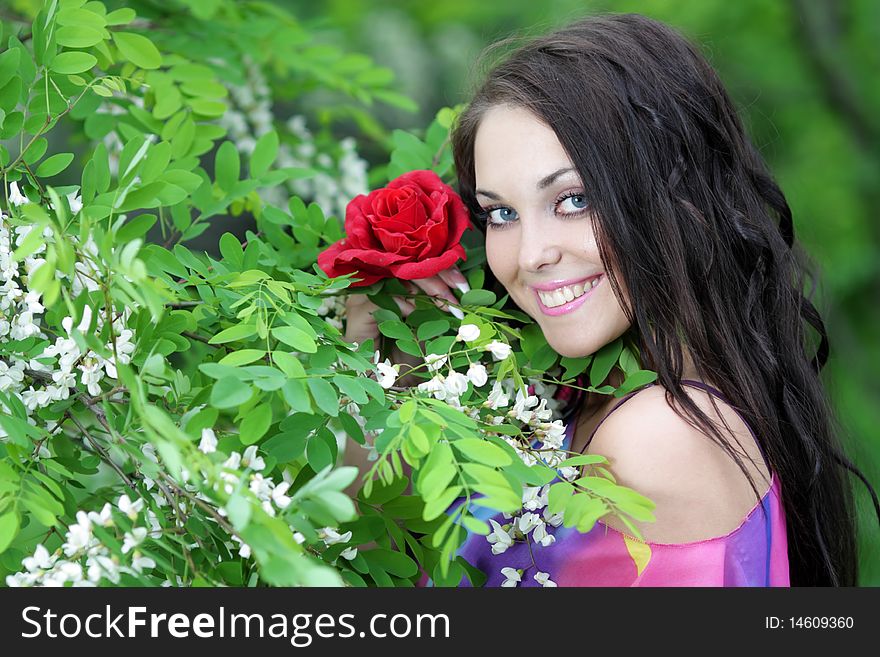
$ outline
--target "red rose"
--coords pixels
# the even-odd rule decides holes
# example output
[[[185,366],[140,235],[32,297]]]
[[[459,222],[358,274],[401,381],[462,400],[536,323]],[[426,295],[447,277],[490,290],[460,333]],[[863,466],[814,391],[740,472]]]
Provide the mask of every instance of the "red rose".
[[[461,236],[470,225],[469,211],[460,197],[431,170],[415,170],[402,175],[383,188],[356,197],[346,206],[345,227],[346,237],[318,254],[318,265],[330,278],[356,272],[361,280],[354,282],[352,286],[365,286],[387,277],[409,280],[430,277],[450,267],[459,259],[466,259],[465,251],[460,242]]]

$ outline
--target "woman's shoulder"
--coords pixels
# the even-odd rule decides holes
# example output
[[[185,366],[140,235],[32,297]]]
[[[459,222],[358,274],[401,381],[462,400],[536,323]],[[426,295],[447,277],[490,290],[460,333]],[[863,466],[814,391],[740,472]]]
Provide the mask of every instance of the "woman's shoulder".
[[[655,522],[636,524],[646,541],[662,543],[684,543],[724,536],[741,525],[743,520],[756,506],[755,494],[743,473],[732,457],[704,433],[676,413],[662,386],[654,385],[639,391],[608,416],[597,429],[586,451],[608,457],[610,470],[620,484],[638,491],[655,501]],[[725,402],[704,390],[685,385],[683,389],[740,455],[761,495],[770,488],[770,477],[754,437],[741,417]],[[609,516],[602,522],[624,533],[630,531],[617,518]],[[729,429],[721,422],[723,417]]]

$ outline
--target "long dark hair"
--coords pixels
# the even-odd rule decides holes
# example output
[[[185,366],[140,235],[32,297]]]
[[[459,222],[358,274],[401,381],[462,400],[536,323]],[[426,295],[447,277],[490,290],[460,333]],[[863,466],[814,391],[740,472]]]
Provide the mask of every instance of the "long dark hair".
[[[683,345],[689,349],[698,375],[717,386],[753,429],[782,486],[792,585],[856,585],[858,564],[854,508],[849,471],[860,477],[869,490],[880,518],[876,492],[844,453],[839,440],[842,431],[819,376],[830,349],[822,317],[813,304],[811,263],[794,238],[791,210],[762,158],[745,133],[737,111],[715,71],[694,46],[672,28],[640,15],[591,16],[521,45],[516,36],[497,42],[484,53],[483,59],[513,43],[517,48],[492,67],[457,120],[451,137],[460,195],[476,217],[481,209],[475,198],[474,141],[483,113],[499,103],[527,109],[554,130],[584,182],[593,210],[599,249],[609,280],[637,337],[643,366],[656,372],[667,397],[686,410],[686,421],[699,428],[735,459],[760,500],[754,481],[729,441],[682,389]],[[624,279],[632,305],[627,305],[614,271]]]

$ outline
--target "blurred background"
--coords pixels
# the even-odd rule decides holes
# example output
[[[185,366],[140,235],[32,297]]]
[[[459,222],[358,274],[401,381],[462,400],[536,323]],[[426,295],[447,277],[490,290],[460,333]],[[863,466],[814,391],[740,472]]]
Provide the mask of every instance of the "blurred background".
[[[832,352],[822,375],[844,426],[847,451],[876,488],[880,489],[880,221],[876,216],[880,201],[880,4],[874,0],[706,0],[696,2],[617,0],[442,0],[280,0],[256,2],[229,0],[108,0],[108,6],[132,6],[154,35],[190,57],[224,68],[232,110],[219,120],[244,154],[253,148],[255,138],[274,127],[282,133],[281,166],[308,166],[320,170],[318,177],[297,181],[262,200],[282,205],[292,193],[319,204],[327,215],[343,216],[346,203],[355,195],[381,184],[396,128],[422,134],[441,107],[464,103],[480,72],[472,68],[482,48],[500,37],[541,34],[585,15],[603,12],[638,12],[671,24],[698,44],[720,74],[739,107],[753,140],[770,164],[793,210],[796,234],[818,266],[821,285],[814,300],[826,323]],[[861,584],[880,586],[880,534],[867,490],[855,481],[861,528]],[[218,235],[229,230],[244,238],[253,226],[245,206],[229,217],[215,217],[206,232],[182,235],[190,247],[216,252]],[[83,117],[84,134],[70,133],[69,143],[52,146],[87,154],[89,140],[112,141],[99,114]],[[375,92],[382,102],[370,102],[349,83],[364,54],[388,71],[368,71],[357,81],[390,89]],[[0,0],[3,19],[33,16],[41,0]]]
[[[538,35],[585,15],[603,12],[637,12],[667,22],[697,43],[720,74],[739,107],[753,139],[772,167],[793,211],[796,234],[818,266],[822,285],[816,295],[830,337],[831,355],[822,375],[847,431],[846,444],[853,460],[880,491],[880,185],[880,5],[872,0],[703,0],[696,2],[618,0],[492,1],[446,0],[442,2],[362,0],[333,0],[319,3],[298,0],[287,5],[329,40],[367,54],[396,72],[400,91],[417,102],[419,112],[411,113],[391,108],[376,115],[385,126],[418,129],[428,124],[439,107],[464,102],[475,75],[472,65],[484,45],[513,33]],[[871,500],[863,484],[855,482],[861,526],[862,585],[880,585],[880,538]]]

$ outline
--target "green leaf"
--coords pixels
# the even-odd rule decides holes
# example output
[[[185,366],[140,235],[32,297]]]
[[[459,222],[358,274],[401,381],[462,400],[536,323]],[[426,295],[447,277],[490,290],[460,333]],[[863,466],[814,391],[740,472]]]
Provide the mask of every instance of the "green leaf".
[[[459,496],[463,490],[461,486],[454,486],[444,491],[438,496],[426,504],[423,510],[422,518],[427,521],[433,520],[445,512]]]
[[[224,192],[229,193],[239,180],[240,172],[240,160],[238,151],[234,143],[230,141],[225,141],[220,145],[215,158],[215,175],[217,183]]]
[[[11,48],[0,54],[0,88],[3,88],[12,78],[18,70],[21,51],[17,48]]]
[[[298,328],[290,326],[280,326],[272,329],[272,335],[281,342],[288,345],[299,351],[307,353],[317,353],[317,345],[314,339],[306,333]]]
[[[14,539],[18,532],[19,528],[19,520],[18,515],[14,510],[0,515],[0,555],[5,551]]]
[[[278,153],[279,141],[276,131],[269,131],[260,137],[257,141],[250,159],[250,175],[255,178],[259,177],[267,171],[276,158]]]
[[[264,357],[266,352],[260,349],[243,349],[243,350],[232,352],[223,357],[219,362],[222,365],[234,367],[251,363]]]
[[[465,438],[451,442],[452,446],[470,459],[479,463],[490,466],[504,466],[510,464],[512,460],[511,456],[500,447],[482,439],[472,438]]]
[[[265,451],[268,455],[273,457],[280,463],[287,463],[300,457],[304,452],[306,444],[306,436],[292,431],[275,435],[261,445],[261,449]]]
[[[53,72],[61,74],[75,74],[84,72],[93,68],[97,63],[97,59],[93,55],[83,52],[63,52],[55,57],[52,62],[50,68]]]
[[[378,325],[379,331],[385,336],[397,339],[406,339],[411,340],[413,336],[412,331],[406,324],[397,320],[383,321]]]
[[[272,412],[270,404],[261,404],[248,412],[241,424],[240,429],[240,440],[245,445],[250,445],[256,442],[265,435],[271,424],[272,420]]]
[[[66,169],[70,164],[75,156],[71,153],[59,153],[49,157],[40,164],[35,172],[38,177],[50,177],[56,175]]]
[[[565,508],[567,502],[574,493],[574,488],[569,482],[559,482],[550,486],[548,493],[548,506],[549,512],[554,514],[562,512]]]
[[[652,382],[657,379],[657,373],[649,370],[638,370],[629,374],[626,379],[617,391],[617,395],[623,395]]]
[[[420,474],[417,484],[417,489],[422,495],[426,501],[437,497],[446,489],[455,477],[457,473],[455,466],[450,463],[443,463],[430,468],[425,467]]]
[[[478,289],[467,291],[462,297],[460,302],[464,305],[487,306],[494,304],[497,299],[496,295],[492,291]]]
[[[417,334],[418,340],[423,341],[439,336],[447,332],[452,324],[447,320],[443,319],[441,320],[435,320],[426,322],[418,327]]]
[[[212,388],[210,398],[212,406],[222,409],[236,407],[248,401],[252,394],[251,386],[237,378],[231,377],[226,377],[218,380]]]
[[[337,393],[333,386],[325,379],[314,377],[307,380],[308,387],[318,407],[323,411],[332,417],[336,417],[339,412],[339,401]]]
[[[256,327],[254,324],[238,324],[223,330],[213,336],[209,340],[209,344],[220,344],[240,340],[257,334]]]
[[[617,362],[623,346],[622,340],[619,338],[603,346],[594,356],[593,361],[590,367],[590,381],[592,386],[596,387],[603,383]]]
[[[319,434],[310,438],[306,444],[305,454],[310,467],[317,472],[319,472],[328,466],[333,464],[333,453],[328,445],[319,432]]]
[[[123,56],[137,66],[144,69],[155,69],[160,67],[162,63],[162,57],[155,45],[146,37],[142,35],[128,32],[113,32],[113,39]]]
[[[109,12],[106,16],[106,24],[112,26],[126,24],[132,22],[136,17],[136,12],[130,8],[122,8]]]
[[[104,40],[104,38],[101,31],[91,27],[81,26],[66,26],[58,29],[56,33],[56,40],[59,45],[72,48],[88,48],[96,45]]]
[[[418,571],[418,564],[403,553],[383,548],[378,548],[360,552],[371,568],[378,567],[387,572],[397,577],[407,578],[416,575]]]
[[[313,412],[311,401],[305,383],[300,380],[287,380],[281,390],[284,398],[293,411],[298,412],[309,413]]]

